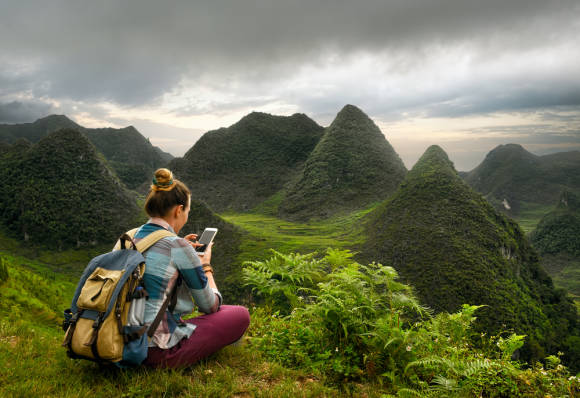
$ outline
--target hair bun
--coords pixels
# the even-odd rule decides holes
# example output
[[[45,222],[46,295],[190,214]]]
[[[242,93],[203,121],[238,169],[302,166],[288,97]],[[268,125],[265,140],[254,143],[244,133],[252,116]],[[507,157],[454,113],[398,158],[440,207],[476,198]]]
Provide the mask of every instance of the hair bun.
[[[174,188],[175,184],[172,172],[165,168],[161,168],[156,171],[152,180],[153,185],[151,185],[151,189],[155,191],[168,191]]]

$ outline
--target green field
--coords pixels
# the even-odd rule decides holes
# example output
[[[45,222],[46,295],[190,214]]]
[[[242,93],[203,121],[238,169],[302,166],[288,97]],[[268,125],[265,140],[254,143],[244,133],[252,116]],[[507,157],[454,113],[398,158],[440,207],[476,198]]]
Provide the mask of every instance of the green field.
[[[518,216],[514,217],[526,234],[528,234],[535,229],[542,218],[547,214],[555,208],[551,205],[545,205],[533,203],[525,202],[521,202],[521,205]]]
[[[270,254],[271,248],[285,253],[294,251],[304,253],[324,250],[329,247],[344,248],[350,248],[360,245],[364,239],[361,219],[376,206],[376,204],[368,208],[348,215],[339,216],[323,221],[304,223],[299,223],[282,220],[271,215],[256,213],[229,213],[219,214],[227,221],[234,224],[247,232],[242,241],[240,261],[246,261],[267,258]],[[216,251],[220,247],[216,245]]]

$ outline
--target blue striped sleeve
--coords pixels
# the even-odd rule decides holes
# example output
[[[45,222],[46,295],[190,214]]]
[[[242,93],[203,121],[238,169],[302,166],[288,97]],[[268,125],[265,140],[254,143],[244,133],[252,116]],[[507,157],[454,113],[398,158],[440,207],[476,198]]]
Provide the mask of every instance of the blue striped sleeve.
[[[200,260],[189,242],[182,238],[178,238],[173,242],[174,244],[171,250],[171,257],[176,267],[180,272],[183,277],[184,281],[188,287],[195,302],[201,312],[208,313],[215,312],[218,307],[218,299],[215,292],[209,285],[206,277],[203,271]]]

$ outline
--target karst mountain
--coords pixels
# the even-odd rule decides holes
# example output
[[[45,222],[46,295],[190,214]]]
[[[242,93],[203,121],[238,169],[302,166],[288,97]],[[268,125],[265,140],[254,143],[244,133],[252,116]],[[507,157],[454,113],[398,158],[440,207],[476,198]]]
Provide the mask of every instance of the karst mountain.
[[[492,333],[508,328],[529,336],[523,354],[528,358],[540,358],[544,353],[558,346],[566,351],[573,342],[565,339],[571,334],[577,333],[578,319],[575,309],[563,290],[554,289],[552,281],[540,265],[537,254],[517,224],[493,208],[481,195],[474,191],[461,179],[444,151],[439,146],[431,146],[408,174],[397,192],[367,215],[366,224],[367,241],[362,250],[365,259],[393,266],[400,274],[403,280],[413,285],[422,301],[436,311],[456,311],[463,303],[485,305],[478,311],[478,322],[480,329]]]
[[[280,206],[280,215],[286,218],[304,220],[315,218],[326,218],[338,213],[343,213],[363,208],[374,202],[381,201],[394,192],[406,174],[406,167],[376,124],[360,109],[352,105],[346,105],[337,115],[320,140],[306,161],[300,174],[290,185]]]

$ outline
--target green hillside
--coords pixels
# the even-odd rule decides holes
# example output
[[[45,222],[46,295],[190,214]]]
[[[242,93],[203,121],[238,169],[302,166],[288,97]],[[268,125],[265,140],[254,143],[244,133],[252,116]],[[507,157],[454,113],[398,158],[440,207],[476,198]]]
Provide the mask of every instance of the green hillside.
[[[3,182],[3,188],[0,192],[0,214],[2,223],[17,236],[34,244],[46,244],[58,250],[71,245],[78,246],[103,242],[113,242],[125,228],[135,222],[140,213],[133,198],[105,164],[103,159],[86,137],[76,130],[64,129],[51,133],[32,146],[23,141],[14,145],[12,149],[0,156],[0,178]]]
[[[300,175],[290,186],[280,206],[280,213],[284,218],[303,220],[314,218],[325,218],[338,213],[345,213],[363,208],[374,202],[382,200],[394,192],[406,173],[406,169],[401,160],[380,130],[368,116],[355,106],[346,105],[338,114],[308,158]]]
[[[107,128],[101,128],[93,129],[80,126],[63,115],[52,115],[31,123],[17,124],[0,124],[0,141],[11,144],[20,138],[24,138],[34,143],[40,140],[50,133],[60,129],[67,128],[79,131],[86,135],[93,144],[105,157],[114,171],[128,188],[134,189],[140,186],[143,182],[148,181],[154,170],[167,164],[173,157],[154,146],[132,126],[121,129]]]
[[[175,159],[168,167],[195,191],[194,196],[204,201],[213,209],[217,211],[231,210],[242,211],[251,209],[281,189],[299,169],[320,138],[323,129],[305,115],[297,114],[288,117],[276,116],[263,113],[253,112],[230,127],[208,132],[201,137],[182,159]]]
[[[472,188],[481,193],[498,209],[514,218],[525,222],[528,230],[533,229],[542,216],[550,211],[552,205],[556,202],[563,191],[571,191],[580,194],[580,152],[576,151],[558,153],[542,156],[536,156],[525,150],[522,146],[515,144],[499,145],[489,153],[481,164],[466,175],[465,180]]]
[[[574,296],[577,303],[580,308],[580,197],[570,192],[564,192],[561,196],[555,209],[543,217],[534,231],[529,235],[534,247],[540,252],[542,265],[552,276],[557,285],[565,288]]]
[[[492,334],[505,327],[530,337],[523,353],[525,358],[539,358],[546,354],[561,350],[571,353],[572,334],[578,335],[578,317],[572,303],[566,299],[564,291],[555,290],[549,277],[541,267],[537,255],[516,223],[495,211],[485,199],[467,186],[458,175],[444,151],[439,146],[431,146],[409,173],[398,191],[368,216],[366,230],[369,238],[362,251],[364,259],[391,265],[397,269],[404,280],[414,286],[421,301],[437,311],[455,311],[464,303],[488,306],[481,309],[478,321],[480,329]],[[580,360],[579,353],[573,353],[569,359],[573,363]]]

